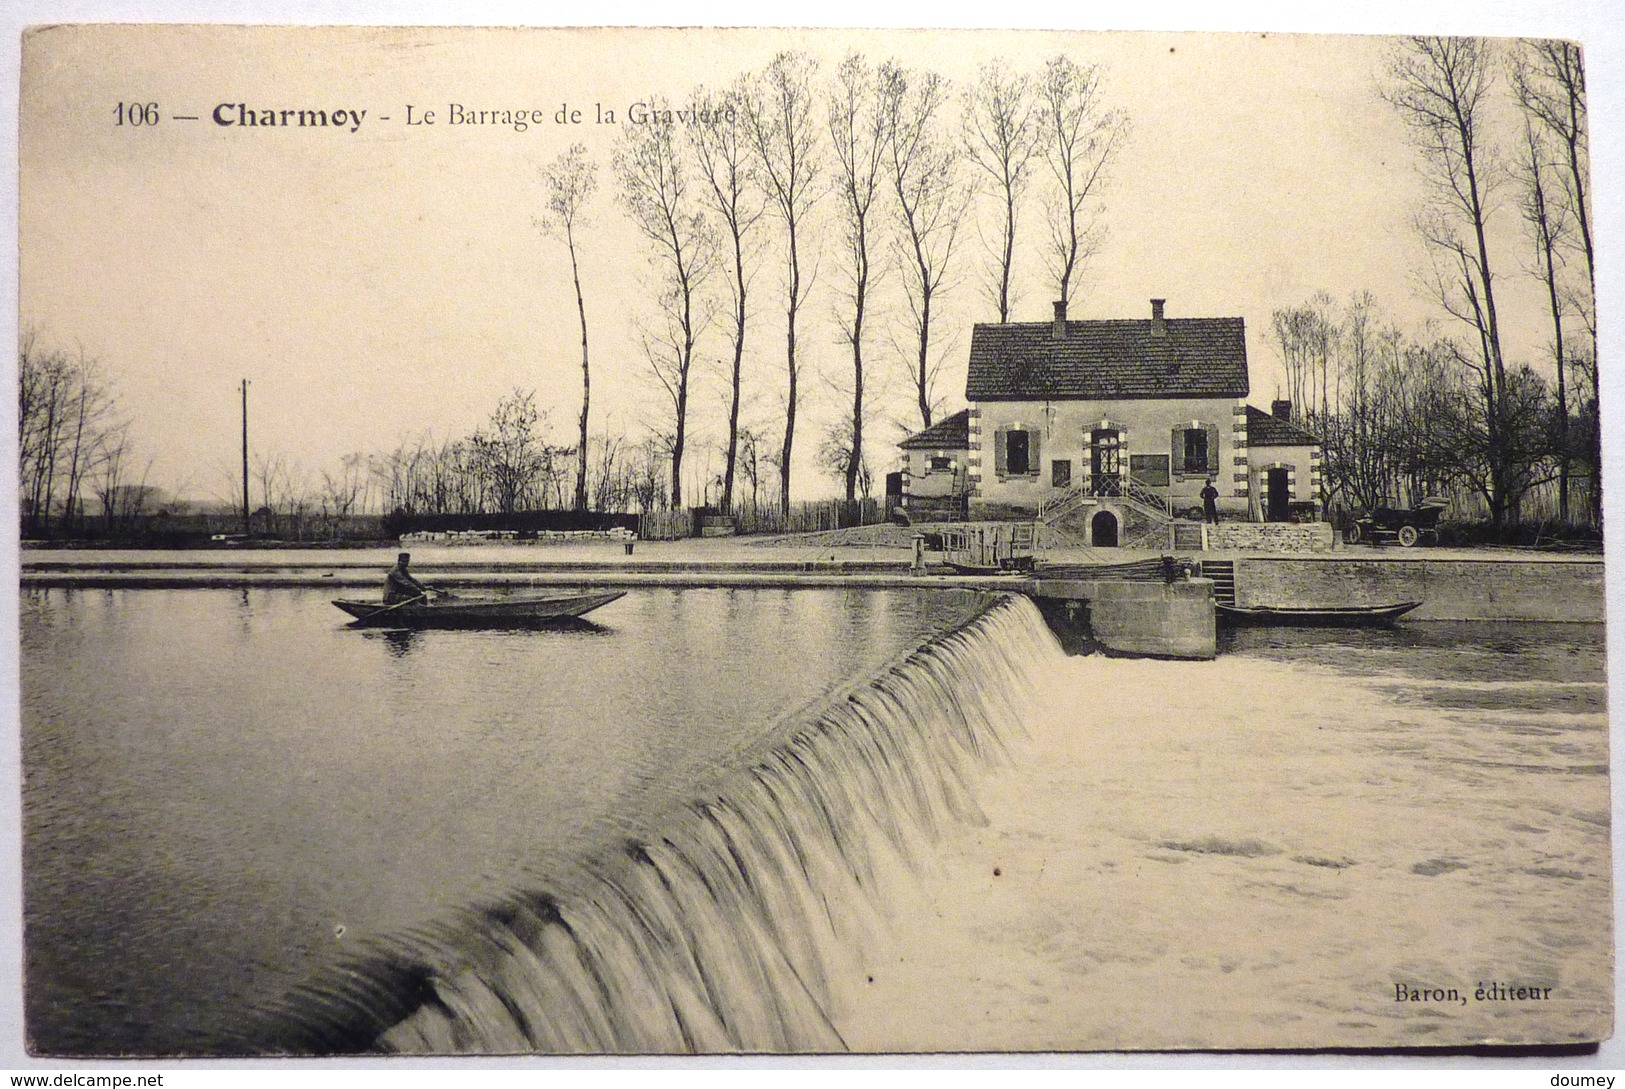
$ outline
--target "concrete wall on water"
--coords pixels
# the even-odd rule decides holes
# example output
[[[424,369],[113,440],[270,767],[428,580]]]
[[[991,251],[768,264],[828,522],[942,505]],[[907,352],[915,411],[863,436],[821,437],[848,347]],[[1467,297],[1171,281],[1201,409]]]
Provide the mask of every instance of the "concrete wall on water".
[[[1418,620],[1604,621],[1605,601],[1604,568],[1602,559],[1532,559],[1527,557],[1468,559],[1412,557],[1353,558],[1299,556],[1236,559],[1235,575],[1238,606],[1321,606],[1382,604],[1420,599],[1424,604],[1408,617]]]
[[[1056,613],[1055,604],[1078,603],[1070,620],[1085,637],[1109,653],[1177,659],[1213,659],[1216,654],[1216,630],[1211,579],[1195,579],[1172,583],[1104,580],[1038,579],[1033,590],[1048,618]]]

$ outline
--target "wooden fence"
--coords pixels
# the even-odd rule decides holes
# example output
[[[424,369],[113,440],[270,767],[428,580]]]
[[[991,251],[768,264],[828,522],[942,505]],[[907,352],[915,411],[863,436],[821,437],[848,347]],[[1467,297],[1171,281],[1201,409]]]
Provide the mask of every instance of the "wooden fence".
[[[877,524],[885,521],[888,513],[882,500],[871,498],[850,502],[838,499],[796,502],[791,505],[788,515],[782,514],[776,506],[739,506],[731,513],[735,533],[762,535],[808,533]],[[704,515],[697,515],[692,508],[672,511],[647,511],[642,513],[639,534],[645,540],[673,540],[697,535],[695,527]],[[707,510],[714,522],[720,512]]]

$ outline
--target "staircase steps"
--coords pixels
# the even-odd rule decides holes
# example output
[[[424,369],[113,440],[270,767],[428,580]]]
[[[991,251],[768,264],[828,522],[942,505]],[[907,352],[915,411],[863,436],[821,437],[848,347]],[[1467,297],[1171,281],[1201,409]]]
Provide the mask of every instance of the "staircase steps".
[[[1215,604],[1234,606],[1236,602],[1234,560],[1204,560],[1201,564],[1202,575],[1214,582],[1214,598]]]
[[[1172,525],[1172,546],[1175,551],[1203,551],[1202,524],[1198,522],[1174,521]]]

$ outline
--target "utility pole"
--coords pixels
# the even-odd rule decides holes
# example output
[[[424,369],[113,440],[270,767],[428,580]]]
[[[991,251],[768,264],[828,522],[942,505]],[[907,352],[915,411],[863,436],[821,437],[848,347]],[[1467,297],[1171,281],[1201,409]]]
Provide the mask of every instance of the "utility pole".
[[[243,530],[245,537],[251,535],[249,499],[249,469],[247,401],[248,381],[245,377],[242,381],[242,502]]]

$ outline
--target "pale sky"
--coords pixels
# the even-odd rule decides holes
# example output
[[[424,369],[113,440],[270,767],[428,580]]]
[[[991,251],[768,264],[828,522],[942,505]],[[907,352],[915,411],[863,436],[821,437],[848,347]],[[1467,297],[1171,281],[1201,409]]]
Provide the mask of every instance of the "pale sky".
[[[681,101],[696,84],[723,85],[788,47],[809,51],[827,76],[847,49],[941,72],[962,86],[994,56],[1030,72],[1057,53],[1106,66],[1105,99],[1134,125],[1103,195],[1106,239],[1072,304],[1073,318],[1141,317],[1163,296],[1170,317],[1239,316],[1246,320],[1254,402],[1265,406],[1281,385],[1278,351],[1269,343],[1271,313],[1325,291],[1338,300],[1369,289],[1393,319],[1418,333],[1435,311],[1416,287],[1425,256],[1409,225],[1420,198],[1415,151],[1376,87],[1388,41],[1379,38],[1245,34],[927,31],[212,29],[129,27],[49,30],[30,42],[22,100],[20,320],[49,343],[82,348],[112,372],[155,484],[203,498],[233,494],[241,378],[248,378],[255,454],[280,453],[315,474],[349,452],[382,452],[414,434],[465,435],[514,387],[536,388],[560,443],[571,442],[580,394],[579,341],[565,249],[532,226],[543,202],[538,169],[578,139],[601,167],[582,246],[594,383],[593,428],[639,437],[665,407],[636,346],[633,323],[654,313],[646,253],[614,200],[614,126],[552,124],[560,106],[618,109],[655,94]],[[801,331],[804,401],[797,431],[796,493],[804,498],[834,493],[812,464],[824,430],[843,411],[850,358],[836,323],[838,237],[831,222]],[[909,333],[897,274],[881,282],[867,353],[871,375],[870,459],[878,477],[894,465],[896,439],[917,426],[902,360]],[[1549,327],[1508,185],[1493,240],[1508,358],[1542,368]],[[755,279],[746,419],[771,432],[782,422],[784,320],[776,249]],[[949,350],[939,390],[948,412],[961,407],[970,325],[996,316],[978,282],[990,258],[969,229],[933,337]],[[689,488],[721,470],[727,339],[720,326],[704,341],[692,404]],[[358,131],[221,129],[209,117],[218,103],[367,111]],[[1047,320],[1052,298],[1041,263],[1043,166],[1022,220],[1018,320]],[[448,107],[544,109],[550,120],[528,130],[446,125]],[[164,120],[153,130],[114,125],[119,100],[159,101]],[[406,106],[437,112],[437,126],[405,127]]]

